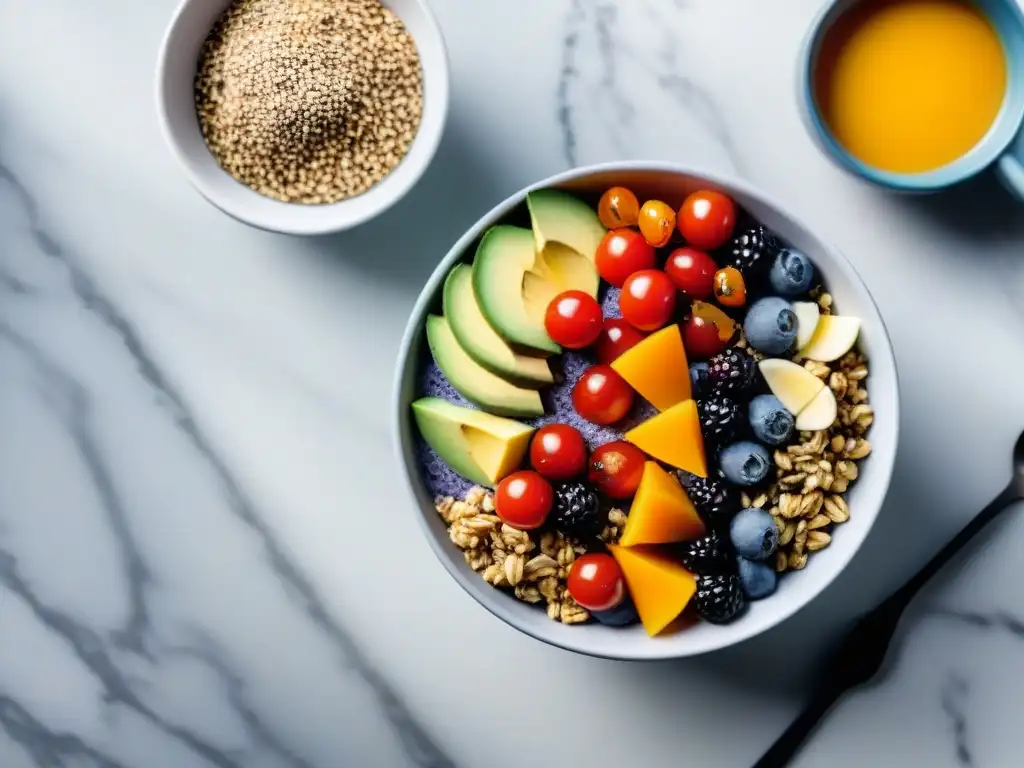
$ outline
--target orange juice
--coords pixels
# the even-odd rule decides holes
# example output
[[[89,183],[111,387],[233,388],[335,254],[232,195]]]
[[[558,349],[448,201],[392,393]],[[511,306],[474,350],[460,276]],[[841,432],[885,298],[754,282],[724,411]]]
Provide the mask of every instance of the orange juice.
[[[824,36],[814,77],[814,96],[825,124],[840,145],[853,157],[881,171],[915,173],[937,169],[964,155],[984,137],[999,113],[1007,87],[1007,60],[999,35],[987,17],[966,0],[865,0],[843,15]]]

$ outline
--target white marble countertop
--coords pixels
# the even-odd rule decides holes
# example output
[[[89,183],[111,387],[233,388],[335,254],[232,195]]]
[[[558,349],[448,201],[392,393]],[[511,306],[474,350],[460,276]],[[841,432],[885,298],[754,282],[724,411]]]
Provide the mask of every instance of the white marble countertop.
[[[414,192],[383,219],[343,236],[306,240],[261,233],[223,216],[188,187],[157,132],[151,84],[155,52],[174,0],[0,0],[0,431],[0,765],[107,768],[603,765],[747,766],[782,729],[803,701],[825,649],[845,622],[889,591],[1007,482],[1010,446],[1023,425],[1024,215],[988,179],[942,199],[894,199],[845,177],[818,154],[800,126],[793,94],[795,51],[820,0],[760,3],[749,0],[433,0],[452,59],[453,112],[437,161]],[[417,290],[451,242],[492,204],[524,184],[575,163],[633,157],[677,159],[735,172],[777,196],[839,245],[857,263],[891,327],[903,386],[902,443],[889,503],[863,551],[840,580],[798,617],[758,640],[710,657],[660,664],[619,664],[575,656],[522,637],[482,610],[448,578],[408,518],[387,424],[393,355]],[[1019,586],[1024,525],[1017,515],[989,533],[968,560],[949,568],[906,619],[886,677],[840,704],[798,761],[800,765],[1019,766],[1024,595]]]

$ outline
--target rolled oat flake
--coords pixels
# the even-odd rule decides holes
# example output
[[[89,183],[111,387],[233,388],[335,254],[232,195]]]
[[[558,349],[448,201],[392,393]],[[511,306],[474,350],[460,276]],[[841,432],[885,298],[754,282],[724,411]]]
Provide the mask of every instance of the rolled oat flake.
[[[329,204],[364,193],[383,179],[408,152],[419,126],[423,105],[422,73],[416,45],[400,20],[377,0],[235,0],[214,25],[201,51],[195,82],[196,109],[204,139],[219,164],[235,179],[267,197],[286,202],[306,204]]]

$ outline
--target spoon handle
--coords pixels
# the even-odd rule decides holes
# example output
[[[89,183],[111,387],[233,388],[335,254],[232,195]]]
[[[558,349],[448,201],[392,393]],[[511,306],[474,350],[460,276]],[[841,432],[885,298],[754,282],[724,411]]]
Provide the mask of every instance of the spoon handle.
[[[859,619],[833,656],[823,677],[825,681],[793,722],[757,762],[753,768],[781,768],[788,765],[820,720],[846,691],[872,678],[880,669],[900,618],[911,601],[925,584],[971,540],[993,520],[1020,498],[1018,490],[1011,484],[968,523],[908,581],[877,606]]]
[[[761,757],[752,768],[782,768],[790,762],[810,734],[844,691],[842,687],[825,685],[819,689],[805,707],[783,733]]]

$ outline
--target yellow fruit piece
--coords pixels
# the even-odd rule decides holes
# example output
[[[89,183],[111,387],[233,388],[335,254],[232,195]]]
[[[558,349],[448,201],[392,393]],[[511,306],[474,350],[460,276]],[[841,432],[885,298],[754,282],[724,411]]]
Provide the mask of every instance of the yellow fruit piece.
[[[688,399],[652,417],[625,434],[625,438],[650,456],[672,466],[702,477],[707,477],[707,468],[702,434],[695,400]]]
[[[831,389],[826,386],[813,398],[809,404],[802,409],[795,419],[795,428],[800,431],[816,431],[828,429],[835,423],[838,409],[836,399]]]
[[[634,390],[659,410],[663,411],[691,397],[691,383],[688,363],[679,326],[674,323],[652,334],[619,356],[611,365]]]
[[[831,362],[837,360],[852,348],[858,338],[861,322],[859,318],[850,316],[824,315],[819,319],[813,335],[808,343],[803,348],[799,349],[799,356],[815,361],[824,362]]]
[[[820,309],[816,302],[793,302],[792,308],[797,320],[797,330],[796,345],[798,350],[807,345],[813,336],[820,319]]]
[[[671,543],[699,538],[705,534],[705,528],[693,504],[675,477],[667,472],[656,462],[648,461],[645,465],[641,481],[630,510],[626,526],[620,541],[621,546]]]
[[[796,416],[825,386],[824,382],[812,374],[805,368],[791,361],[777,358],[766,358],[759,363],[759,369],[772,392],[780,401],[785,408]]]
[[[696,590],[696,578],[678,562],[666,554],[651,547],[626,547],[610,545],[609,550],[622,570],[625,581],[642,623],[649,636],[653,637],[659,634],[683,612]]]

